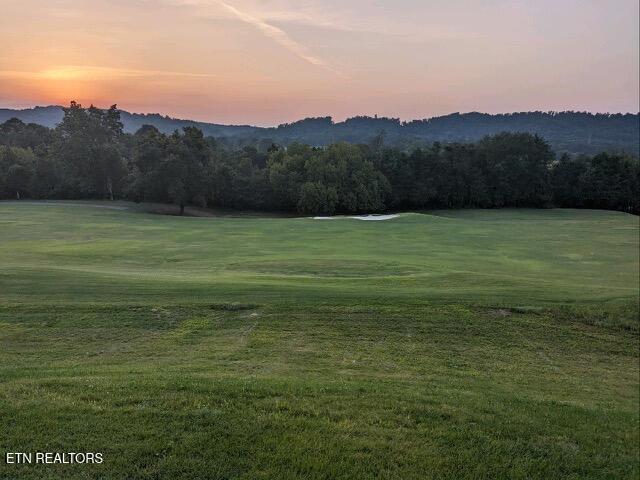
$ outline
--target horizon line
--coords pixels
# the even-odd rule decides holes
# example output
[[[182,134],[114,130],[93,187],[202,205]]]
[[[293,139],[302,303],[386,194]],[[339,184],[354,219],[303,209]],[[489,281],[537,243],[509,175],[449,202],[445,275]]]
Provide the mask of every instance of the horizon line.
[[[246,123],[219,123],[209,120],[199,120],[191,118],[184,118],[176,117],[158,112],[136,112],[122,108],[117,108],[118,111],[127,113],[133,115],[157,115],[163,118],[167,117],[172,120],[226,126],[231,126],[261,128],[275,128],[309,119],[313,119],[330,118],[333,124],[342,123],[348,120],[356,118],[384,119],[397,121],[401,123],[409,123],[417,121],[422,121],[455,115],[460,115],[477,114],[494,116],[530,113],[558,114],[563,113],[579,113],[593,115],[607,115],[611,116],[616,115],[640,115],[640,110],[635,112],[629,111],[605,112],[582,110],[521,110],[506,111],[493,113],[483,112],[478,110],[460,111],[454,111],[444,114],[408,119],[404,119],[375,114],[356,114],[343,118],[345,120],[335,121],[333,115],[322,115],[302,117],[296,120],[269,125],[261,125]],[[24,111],[29,110],[34,110],[40,108],[69,108],[65,106],[57,104],[51,104],[47,105],[36,105],[20,108],[0,106],[0,110]],[[118,106],[116,102],[106,107],[96,107],[105,110],[112,105]],[[86,105],[81,108],[89,108]],[[90,103],[89,106],[96,104]]]

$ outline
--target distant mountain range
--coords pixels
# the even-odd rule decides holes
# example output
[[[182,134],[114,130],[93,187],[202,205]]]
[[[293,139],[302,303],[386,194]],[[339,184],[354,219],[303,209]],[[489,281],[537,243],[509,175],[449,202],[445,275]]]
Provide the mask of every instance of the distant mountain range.
[[[319,146],[342,141],[366,143],[381,136],[386,144],[411,146],[435,142],[461,142],[474,141],[488,135],[504,131],[536,133],[546,139],[556,151],[593,154],[603,151],[623,152],[638,155],[640,147],[640,114],[595,114],[584,112],[524,112],[504,114],[458,113],[421,120],[402,122],[398,119],[358,116],[336,123],[329,117],[310,118],[274,127],[260,127],[245,125],[225,125],[172,118],[158,114],[144,114],[132,113],[122,110],[121,117],[126,132],[133,133],[143,125],[149,124],[166,133],[188,126],[199,127],[206,135],[239,145],[260,141],[271,141],[285,145],[294,142],[301,142]],[[0,123],[14,117],[28,123],[34,123],[49,127],[57,125],[63,117],[62,106],[47,106],[20,110],[0,109]]]

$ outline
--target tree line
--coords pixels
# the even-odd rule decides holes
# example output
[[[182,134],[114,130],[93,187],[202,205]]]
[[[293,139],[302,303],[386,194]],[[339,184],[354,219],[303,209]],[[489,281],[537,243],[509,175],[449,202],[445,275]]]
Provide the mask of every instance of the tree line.
[[[174,203],[184,212],[185,205],[322,214],[378,212],[407,209],[453,208],[546,207],[552,206],[619,210],[638,214],[640,210],[638,194],[640,174],[638,158],[624,154],[600,153],[592,156],[563,154],[558,158],[543,138],[527,133],[505,132],[468,143],[432,143],[424,147],[408,148],[386,148],[383,134],[364,144],[336,143],[322,148],[296,143],[284,147],[264,140],[237,149],[190,126],[166,135],[151,125],[144,125],[133,134],[124,133],[119,111],[114,104],[110,109],[85,108],[74,102],[64,111],[63,120],[53,129],[12,119],[0,125],[0,197],[6,199],[27,198],[50,199],[127,199],[137,201]]]

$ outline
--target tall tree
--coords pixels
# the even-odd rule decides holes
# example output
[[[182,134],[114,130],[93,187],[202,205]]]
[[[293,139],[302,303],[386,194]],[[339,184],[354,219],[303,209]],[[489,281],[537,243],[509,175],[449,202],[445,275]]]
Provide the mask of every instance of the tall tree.
[[[143,125],[134,135],[130,167],[130,173],[129,186],[131,194],[136,201],[166,201],[162,191],[162,181],[159,177],[162,163],[166,159],[168,146],[168,138],[153,126]]]
[[[184,214],[185,204],[194,203],[202,206],[206,205],[207,185],[207,178],[210,152],[201,130],[194,127],[184,127],[182,136],[177,130],[169,139],[168,150],[169,154],[164,161],[163,170],[168,195],[172,202],[180,206],[180,215]]]
[[[123,155],[122,140],[123,133],[118,111],[115,105],[106,111],[91,106],[84,110],[81,105],[72,101],[69,107],[64,109],[64,118],[57,128],[58,140],[55,146],[57,156],[66,164],[68,173],[67,182],[70,188],[84,195],[105,197],[113,200],[122,189],[122,182],[126,174],[126,169]]]

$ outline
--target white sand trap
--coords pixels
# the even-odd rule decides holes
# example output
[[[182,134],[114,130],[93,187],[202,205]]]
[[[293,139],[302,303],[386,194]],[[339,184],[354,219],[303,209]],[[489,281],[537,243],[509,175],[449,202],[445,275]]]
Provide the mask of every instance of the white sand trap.
[[[387,220],[399,217],[399,214],[378,214],[380,215],[373,214],[369,214],[371,215],[351,216],[349,218],[368,221],[378,221]]]
[[[315,220],[330,220],[342,218],[347,218],[360,220],[371,221],[378,221],[387,220],[399,217],[401,214],[368,214],[370,215],[348,216],[319,216],[311,217]]]

